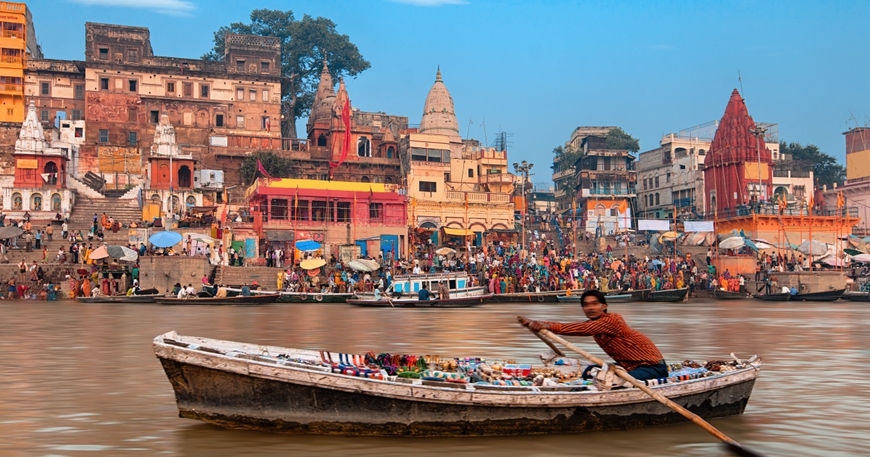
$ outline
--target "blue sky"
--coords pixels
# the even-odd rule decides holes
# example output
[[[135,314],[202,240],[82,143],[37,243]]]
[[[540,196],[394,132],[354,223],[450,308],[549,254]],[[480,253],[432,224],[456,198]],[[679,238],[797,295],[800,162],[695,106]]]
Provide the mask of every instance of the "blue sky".
[[[419,123],[424,101],[439,65],[455,103],[462,135],[491,143],[500,129],[512,134],[508,160],[536,162],[534,182],[548,182],[553,148],[565,142],[574,128],[583,125],[618,125],[640,140],[642,151],[657,147],[662,135],[721,118],[732,89],[742,87],[749,111],[757,121],[778,123],[781,140],[811,143],[844,162],[844,130],[870,124],[870,59],[866,58],[870,1],[748,1],[706,2],[678,1],[569,1],[389,0],[348,1],[88,0],[29,0],[39,40],[47,58],[84,59],[84,23],[88,21],[149,27],[156,55],[196,58],[211,48],[214,29],[232,22],[247,21],[254,8],[291,9],[297,18],[307,15],[332,18],[340,33],[347,34],[373,66],[347,84],[352,104],[359,109],[408,116],[411,124]]]

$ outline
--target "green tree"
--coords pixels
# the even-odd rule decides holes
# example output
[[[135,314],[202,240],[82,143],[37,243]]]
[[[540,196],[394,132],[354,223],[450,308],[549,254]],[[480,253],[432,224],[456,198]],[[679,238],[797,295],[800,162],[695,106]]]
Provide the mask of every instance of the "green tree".
[[[793,160],[807,161],[812,164],[812,168],[814,175],[815,184],[819,186],[827,185],[831,189],[834,183],[842,184],[845,180],[846,176],[845,168],[833,157],[819,150],[818,146],[811,144],[805,146],[795,142],[787,143],[783,141],[780,144],[780,154],[790,154]]]
[[[619,127],[612,129],[607,133],[606,143],[607,149],[624,149],[633,152],[639,151],[639,141],[621,129]]]
[[[278,178],[286,178],[291,177],[290,174],[296,163],[293,159],[285,158],[277,155],[271,152],[261,151],[257,151],[254,155],[246,157],[242,164],[240,171],[243,185],[248,185],[252,184],[255,178],[264,177],[258,171],[257,163],[258,159],[271,177]]]
[[[565,146],[558,146],[553,149],[554,159],[554,164],[550,167],[557,171],[566,167],[576,168],[576,163],[582,156],[582,150],[569,145]]]
[[[296,20],[292,12],[266,9],[256,9],[251,12],[250,23],[237,22],[219,28],[214,34],[214,46],[211,51],[203,55],[202,59],[218,61],[224,59],[224,37],[227,32],[275,37],[279,38],[281,43],[282,74],[284,78],[282,85],[282,137],[297,138],[296,120],[308,115],[315,95],[323,63],[327,62],[333,81],[345,76],[353,77],[370,68],[370,63],[364,59],[356,45],[352,43],[347,35],[337,33],[335,24],[330,19],[306,15],[300,20]]]

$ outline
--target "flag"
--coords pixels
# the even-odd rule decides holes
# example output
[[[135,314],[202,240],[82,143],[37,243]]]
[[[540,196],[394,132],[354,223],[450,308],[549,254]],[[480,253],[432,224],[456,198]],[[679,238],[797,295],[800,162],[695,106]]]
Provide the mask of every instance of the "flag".
[[[627,200],[625,200],[623,199],[620,203],[618,209],[619,212],[621,213],[625,213],[627,209]]]
[[[341,116],[342,121],[344,124],[344,139],[341,152],[339,158],[336,162],[329,162],[329,168],[332,169],[336,168],[344,162],[349,152],[351,141],[350,114],[350,102],[348,98],[343,105]]]
[[[263,175],[263,177],[270,179],[273,177],[268,173],[260,160],[261,159],[257,159],[257,169],[259,173]]]

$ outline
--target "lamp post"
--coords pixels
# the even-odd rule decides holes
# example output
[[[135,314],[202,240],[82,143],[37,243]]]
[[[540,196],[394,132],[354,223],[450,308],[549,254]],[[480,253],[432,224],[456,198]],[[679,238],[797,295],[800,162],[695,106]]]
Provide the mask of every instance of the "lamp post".
[[[760,139],[762,142],[767,129],[763,127],[756,125],[756,128],[750,128],[750,133],[756,136],[756,140],[758,163],[758,172],[759,176],[758,183],[758,199],[757,203],[760,205],[762,198],[762,179],[760,163]]]
[[[533,168],[533,164],[523,160],[520,164],[514,163],[513,166],[515,171],[523,176],[521,192],[523,206],[521,214],[522,240],[521,248],[525,249],[525,240],[526,236],[525,225],[525,221],[527,214],[527,206],[525,196],[526,184],[529,179],[529,171]]]

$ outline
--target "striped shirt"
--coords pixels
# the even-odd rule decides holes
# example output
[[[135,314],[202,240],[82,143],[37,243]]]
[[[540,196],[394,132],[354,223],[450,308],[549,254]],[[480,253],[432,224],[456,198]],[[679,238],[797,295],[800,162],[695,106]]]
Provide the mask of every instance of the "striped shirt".
[[[644,365],[654,365],[664,361],[662,354],[650,339],[640,332],[629,327],[621,315],[617,314],[606,313],[597,319],[584,322],[570,323],[547,322],[551,331],[557,334],[579,336],[592,336],[596,342],[611,358],[628,371]]]

